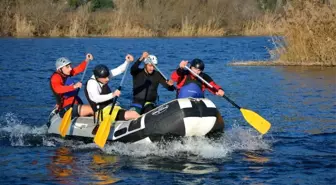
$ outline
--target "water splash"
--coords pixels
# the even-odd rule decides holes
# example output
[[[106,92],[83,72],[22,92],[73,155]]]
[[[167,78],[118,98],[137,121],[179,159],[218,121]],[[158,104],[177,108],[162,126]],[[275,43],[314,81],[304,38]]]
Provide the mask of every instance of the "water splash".
[[[22,121],[13,113],[6,113],[5,115],[0,117],[0,132],[1,140],[5,141],[8,140],[11,146],[26,146],[39,145],[43,144],[44,140],[44,137],[47,131],[47,126],[45,125],[39,127],[26,125],[22,123]]]
[[[265,150],[270,149],[271,143],[263,138],[252,129],[246,129],[236,125],[234,125],[230,130],[226,130],[222,136],[217,138],[199,137],[188,137],[168,142],[150,143],[108,143],[105,147],[103,151],[108,154],[114,154],[138,157],[153,156],[167,157],[188,156],[196,156],[197,158],[212,159],[219,159],[224,158],[229,154],[235,151],[244,150],[242,151]],[[67,140],[57,137],[47,137],[47,126],[45,125],[38,127],[23,124],[21,120],[13,113],[6,113],[5,115],[0,117],[0,142],[8,142],[10,146],[49,146],[53,147],[61,145],[70,147],[75,150],[98,149],[98,147],[93,143],[88,144],[81,141],[71,140]]]
[[[266,150],[270,149],[271,143],[265,140],[257,134],[251,130],[246,130],[239,127],[233,127],[232,130],[226,131],[226,134],[223,134],[220,138],[196,137],[189,137],[169,142],[155,143],[133,143],[129,144],[119,143],[114,143],[105,145],[104,152],[111,154],[115,154],[132,156],[139,157],[151,156],[172,157],[176,157],[182,155],[191,156],[195,156],[200,158],[209,159],[216,159],[225,158],[229,154],[235,151],[246,150],[244,151],[259,150]]]

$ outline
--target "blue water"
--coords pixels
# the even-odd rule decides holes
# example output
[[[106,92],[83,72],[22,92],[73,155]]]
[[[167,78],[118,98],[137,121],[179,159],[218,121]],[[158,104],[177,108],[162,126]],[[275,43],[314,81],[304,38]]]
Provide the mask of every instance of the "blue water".
[[[63,39],[0,39],[1,50],[0,55],[0,167],[0,184],[178,184],[336,184],[336,68],[304,67],[229,66],[228,63],[235,61],[271,60],[267,50],[274,48],[269,37],[234,37],[227,38],[109,39],[105,38]],[[189,138],[165,143],[143,144],[127,144],[119,143],[107,144],[103,151],[94,144],[46,136],[46,124],[48,116],[55,103],[49,87],[49,77],[53,73],[55,60],[59,57],[66,56],[76,64],[83,60],[87,52],[94,54],[94,61],[90,64],[85,79],[88,79],[95,64],[106,64],[112,68],[122,63],[126,54],[131,53],[138,59],[143,51],[148,51],[158,57],[160,70],[167,76],[176,68],[181,60],[191,60],[197,57],[207,62],[205,71],[219,84],[223,87],[227,95],[242,107],[255,111],[272,123],[270,131],[262,137],[246,122],[239,111],[222,98],[209,94],[205,95],[216,103],[226,123],[225,133],[220,138]],[[128,73],[120,99],[122,105],[126,107],[130,104],[132,81]],[[175,94],[160,88],[160,104],[173,99]],[[113,87],[117,87],[121,79],[121,75],[109,84]],[[82,90],[79,95],[85,99]]]

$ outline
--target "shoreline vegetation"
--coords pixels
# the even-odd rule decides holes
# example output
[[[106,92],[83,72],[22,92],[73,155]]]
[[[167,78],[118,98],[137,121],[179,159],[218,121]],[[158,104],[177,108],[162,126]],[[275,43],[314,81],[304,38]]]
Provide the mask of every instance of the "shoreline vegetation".
[[[7,37],[138,37],[212,37],[235,36],[271,36],[275,49],[268,51],[275,60],[272,65],[303,65],[336,66],[336,0],[209,0],[41,0],[0,0],[0,37]],[[236,62],[231,65],[265,65],[265,62]]]

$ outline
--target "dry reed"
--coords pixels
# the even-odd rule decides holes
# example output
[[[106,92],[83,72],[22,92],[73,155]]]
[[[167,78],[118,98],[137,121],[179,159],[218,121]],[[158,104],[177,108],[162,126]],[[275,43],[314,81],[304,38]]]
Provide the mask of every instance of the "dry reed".
[[[276,63],[284,65],[311,65],[336,66],[336,6],[332,4],[323,4],[315,0],[306,1],[302,0],[298,0],[292,3],[289,3],[285,6],[282,15],[265,14],[262,19],[247,24],[244,33],[250,35],[271,35],[275,41],[276,48],[269,54],[279,56],[279,57]],[[285,39],[278,39],[280,34]]]
[[[134,37],[192,36],[221,36],[229,34],[238,34],[242,29],[244,21],[254,18],[260,14],[255,0],[238,0],[234,1],[228,0],[113,0],[114,5],[114,9],[104,9],[93,12],[89,10],[90,3],[80,6],[75,9],[71,9],[65,0],[2,0],[0,3],[0,13],[5,16],[0,17],[0,36],[50,36],[54,37],[63,36],[75,37],[88,36]]]

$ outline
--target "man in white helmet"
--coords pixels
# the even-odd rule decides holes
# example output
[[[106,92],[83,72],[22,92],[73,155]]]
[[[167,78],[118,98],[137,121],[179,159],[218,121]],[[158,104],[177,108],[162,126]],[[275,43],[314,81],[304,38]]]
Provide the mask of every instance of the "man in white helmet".
[[[147,54],[149,52],[143,52],[142,56],[135,62],[131,68],[130,72],[133,78],[133,98],[131,106],[131,110],[134,110],[141,114],[145,113],[155,108],[156,106],[155,102],[156,102],[158,95],[157,90],[158,92],[158,85],[160,84],[168,90],[174,92],[175,88],[172,80],[166,81],[165,79],[160,73],[154,70],[156,68],[151,64],[157,65],[158,63],[156,56]],[[142,61],[145,64],[144,68],[138,68]]]
[[[55,64],[56,66],[56,72],[53,73],[50,79],[50,83],[51,89],[56,99],[57,106],[61,117],[63,117],[64,113],[70,108],[74,98],[75,100],[72,113],[72,117],[89,116],[93,115],[93,111],[90,105],[83,105],[82,101],[76,93],[77,89],[82,87],[82,83],[80,82],[75,83],[70,77],[75,76],[84,71],[89,61],[93,59],[93,57],[91,54],[87,54],[85,60],[80,64],[76,67],[72,68],[70,60],[64,57],[57,59]]]

